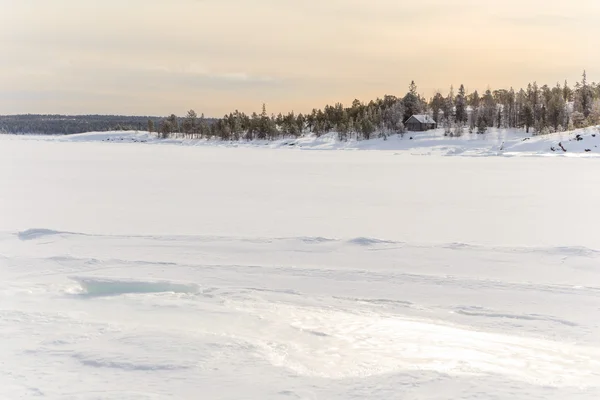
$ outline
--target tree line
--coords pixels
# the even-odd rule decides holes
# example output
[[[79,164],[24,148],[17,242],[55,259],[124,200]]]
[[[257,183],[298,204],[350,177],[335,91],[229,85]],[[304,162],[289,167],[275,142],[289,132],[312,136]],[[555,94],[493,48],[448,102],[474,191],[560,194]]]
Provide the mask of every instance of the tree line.
[[[107,115],[84,115],[74,116],[33,114],[0,116],[0,133],[70,134],[94,131],[125,130],[145,130],[158,133],[161,138],[180,137],[197,139],[204,138],[216,138],[224,140],[270,140],[295,137],[305,134],[321,135],[334,132],[343,140],[353,139],[360,140],[405,133],[404,122],[414,114],[429,114],[449,136],[461,136],[465,131],[483,133],[490,127],[522,129],[528,133],[545,134],[600,124],[600,83],[588,82],[585,70],[580,81],[571,86],[566,82],[552,86],[545,85],[541,86],[534,82],[521,89],[489,89],[481,93],[476,90],[468,94],[463,84],[455,91],[452,86],[445,96],[439,91],[429,99],[419,94],[414,80],[409,86],[407,93],[401,97],[387,95],[367,103],[355,100],[348,106],[338,103],[306,113],[268,114],[264,104],[261,113],[246,114],[236,110],[218,119],[206,118],[191,109],[183,118],[173,114],[167,117],[150,117]]]
[[[409,86],[407,93],[402,97],[387,95],[367,103],[355,99],[348,108],[339,102],[305,114],[268,114],[264,104],[261,112],[248,115],[237,110],[211,122],[191,110],[181,119],[174,115],[164,119],[157,125],[154,121],[148,120],[148,131],[156,131],[162,138],[179,137],[196,139],[205,138],[217,138],[223,140],[269,140],[294,137],[309,133],[318,136],[332,132],[336,132],[340,140],[354,139],[363,140],[379,137],[387,138],[390,134],[401,134],[405,132],[404,122],[414,114],[429,114],[448,136],[460,136],[466,131],[484,133],[490,127],[522,129],[528,133],[545,134],[600,124],[600,84],[588,82],[585,70],[581,80],[572,87],[566,82],[552,86],[539,86],[536,81],[521,89],[488,89],[482,93],[475,91],[468,93],[462,84],[456,92],[452,86],[446,95],[438,92],[428,100],[418,93],[417,86],[413,80]]]
[[[73,116],[61,115],[23,114],[19,115],[4,115],[0,116],[0,133],[27,134],[46,134],[50,135],[69,134],[74,134],[95,131],[134,130],[145,130],[147,126],[147,121],[151,120],[153,123],[160,124],[163,118],[159,117],[137,116],[107,115],[77,115]]]

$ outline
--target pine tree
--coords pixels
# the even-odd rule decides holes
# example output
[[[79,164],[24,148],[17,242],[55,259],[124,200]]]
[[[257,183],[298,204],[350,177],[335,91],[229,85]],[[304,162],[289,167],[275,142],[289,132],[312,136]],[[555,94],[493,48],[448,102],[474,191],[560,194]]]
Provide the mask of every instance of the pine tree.
[[[496,115],[496,104],[494,98],[490,89],[488,89],[485,94],[483,98],[483,117],[487,126],[493,128]]]
[[[297,124],[299,134],[302,134],[304,131],[306,123],[306,118],[304,115],[300,114],[299,114],[296,119],[296,126]]]
[[[444,114],[444,119],[447,123],[451,125],[453,123],[454,119],[454,91],[453,86],[451,86],[450,91],[446,98],[444,100],[443,107],[442,105],[442,110]]]
[[[479,108],[481,99],[479,94],[477,90],[476,90],[470,95],[469,96],[469,100],[468,102],[470,106],[474,109],[475,109]]]
[[[581,88],[579,96],[580,96],[580,101],[581,111],[586,119],[590,115],[593,101],[591,89],[587,82],[587,75],[585,69],[582,76]]]
[[[195,111],[190,109],[187,113],[185,118],[182,124],[182,129],[185,134],[191,134],[195,133],[197,124],[197,115]]]
[[[383,111],[382,115],[383,127],[385,131],[392,132],[400,133],[401,129],[403,125],[404,107],[401,101],[397,100],[387,108]]]
[[[507,123],[509,128],[515,128],[517,123],[516,110],[516,97],[514,89],[513,90],[512,86],[507,94],[507,108],[505,111]]]
[[[526,128],[526,133],[529,133],[530,129],[534,122],[534,116],[532,106],[531,104],[528,100],[524,105],[523,109],[522,110],[522,120]]]
[[[478,116],[477,127],[477,133],[480,134],[485,134],[487,130],[488,124],[484,115],[480,112]]]
[[[414,96],[416,97],[418,96],[417,91],[417,86],[414,80],[412,80],[410,85],[409,86],[409,93]]]
[[[596,125],[600,124],[600,99],[596,99],[593,103],[591,110],[591,112],[588,118],[591,125]]]
[[[572,101],[573,92],[571,88],[568,85],[567,80],[565,80],[563,88],[563,98],[565,102],[569,102]]]
[[[179,132],[179,126],[177,116],[173,114],[171,114],[167,119],[168,123],[169,121],[170,133]]]
[[[258,124],[257,131],[259,139],[271,139],[277,130],[274,122],[268,115],[266,109],[266,104],[263,103],[262,107],[262,111],[258,119]]]
[[[169,136],[173,130],[173,127],[170,121],[168,120],[164,120],[161,125],[160,131],[161,133],[161,138],[165,139],[169,137]]]
[[[198,133],[200,137],[201,138],[209,135],[209,132],[210,128],[207,122],[203,113],[202,113],[199,119],[198,126]]]
[[[496,121],[497,125],[497,128],[500,129],[502,125],[502,113],[500,108],[498,108],[497,113]]]
[[[552,92],[552,97],[548,102],[547,109],[547,113],[548,123],[553,127],[554,131],[559,131],[559,126],[564,126],[565,120],[566,108],[566,104],[564,98],[564,93],[558,85]]]
[[[360,123],[360,130],[364,139],[368,141],[371,137],[371,134],[375,131],[375,127],[367,115],[364,115]]]
[[[533,126],[536,126],[538,124],[539,114],[538,110],[539,106],[539,89],[538,85],[536,81],[533,82],[531,93],[531,103],[533,115]]]
[[[409,91],[403,99],[404,107],[405,107],[404,120],[405,121],[413,115],[421,113],[421,102],[417,93],[417,87],[414,81],[411,81],[411,83],[409,86]]]
[[[437,123],[441,122],[439,121],[440,115],[440,111],[443,110],[444,106],[445,100],[443,96],[440,92],[436,92],[436,93],[432,99],[430,105],[431,110],[432,109],[433,114],[433,118]]]
[[[461,84],[458,93],[456,97],[455,108],[456,121],[462,124],[466,123],[468,118],[466,101],[466,97],[464,85]]]

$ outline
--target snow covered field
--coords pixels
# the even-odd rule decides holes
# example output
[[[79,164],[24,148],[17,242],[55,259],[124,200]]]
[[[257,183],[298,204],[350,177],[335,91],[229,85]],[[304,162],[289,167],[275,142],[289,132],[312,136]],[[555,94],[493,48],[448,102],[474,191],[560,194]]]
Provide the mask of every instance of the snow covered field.
[[[5,399],[549,399],[599,399],[600,387],[600,159],[580,151],[576,157],[446,157],[442,154],[485,155],[500,154],[494,145],[448,144],[451,139],[423,138],[384,143],[388,151],[300,151],[238,146],[148,145],[144,135],[115,133],[53,138],[1,137],[0,147],[0,398]],[[498,133],[497,144],[508,143],[514,154],[554,154],[546,149],[557,138],[502,138]],[[581,142],[562,139],[573,150],[596,143],[591,128]],[[337,148],[324,140],[310,148]],[[359,146],[382,148],[373,141]]]

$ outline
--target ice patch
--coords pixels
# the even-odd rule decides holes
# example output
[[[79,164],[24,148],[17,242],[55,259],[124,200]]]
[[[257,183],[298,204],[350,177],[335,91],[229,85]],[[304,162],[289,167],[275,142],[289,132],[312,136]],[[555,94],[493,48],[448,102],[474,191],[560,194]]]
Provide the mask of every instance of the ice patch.
[[[249,287],[244,289],[257,292],[273,293],[290,295],[297,296],[299,296],[303,294],[299,292],[294,290],[288,289],[277,289],[259,288]]]
[[[104,368],[117,369],[125,371],[170,371],[188,369],[190,368],[186,366],[173,364],[159,364],[145,363],[129,362],[126,360],[113,360],[106,358],[96,358],[83,355],[75,352],[72,356],[83,365],[96,368]]]
[[[29,230],[22,231],[17,233],[17,237],[21,240],[25,241],[29,240],[33,240],[44,237],[65,234],[74,234],[70,232],[64,232],[47,229],[27,229]]]
[[[297,239],[305,243],[312,244],[318,244],[325,243],[334,242],[337,240],[321,237],[301,237]]]
[[[366,298],[344,297],[333,296],[335,298],[341,300],[362,303],[380,305],[398,305],[406,307],[412,306],[414,304],[410,301],[398,300],[388,299]]]
[[[442,246],[440,247],[455,250],[472,250],[477,249],[477,246],[472,245],[464,243],[449,243]]]
[[[480,317],[523,320],[526,321],[545,321],[552,322],[574,327],[579,325],[570,321],[542,315],[534,314],[521,314],[503,313],[490,311],[477,307],[467,307],[463,308],[458,308],[455,313],[467,316]]]
[[[557,254],[562,254],[567,256],[586,257],[592,258],[593,257],[597,257],[600,253],[598,250],[592,249],[586,247],[580,246],[573,246],[567,247],[564,246],[560,247],[556,247],[550,250]]]
[[[79,283],[83,291],[82,295],[93,297],[101,297],[116,296],[126,294],[170,293],[194,294],[199,293],[200,289],[198,285],[194,284],[175,283],[168,281],[143,281],[103,278],[87,277],[70,277],[74,280]]]
[[[499,251],[509,253],[534,253],[558,255],[591,258],[598,257],[600,254],[600,250],[595,249],[582,246],[565,246],[543,247],[534,247],[489,246],[477,244],[461,243],[456,242],[437,245],[431,245],[431,247],[436,247],[454,250],[477,251],[490,251],[488,250]]]
[[[359,237],[348,240],[348,243],[351,244],[362,246],[370,246],[380,244],[392,244],[397,243],[397,242],[378,239],[374,238],[362,237]]]

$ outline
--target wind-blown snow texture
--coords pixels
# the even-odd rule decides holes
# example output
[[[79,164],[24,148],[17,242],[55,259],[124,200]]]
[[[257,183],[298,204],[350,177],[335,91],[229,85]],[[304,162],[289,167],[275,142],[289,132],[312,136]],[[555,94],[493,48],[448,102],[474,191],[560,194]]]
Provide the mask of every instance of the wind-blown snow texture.
[[[533,399],[597,399],[600,395],[600,266],[599,159],[586,157],[439,157],[451,151],[434,150],[429,158],[410,155],[416,150],[304,152],[262,149],[103,143],[84,135],[58,139],[7,137],[0,144],[0,398],[99,399]],[[134,142],[144,135],[125,134]]]

